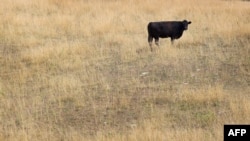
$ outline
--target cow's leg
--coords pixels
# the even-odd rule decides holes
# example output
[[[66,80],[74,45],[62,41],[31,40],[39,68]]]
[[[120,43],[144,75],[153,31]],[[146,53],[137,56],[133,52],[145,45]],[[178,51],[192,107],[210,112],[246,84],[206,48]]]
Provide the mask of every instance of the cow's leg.
[[[155,39],[155,43],[159,48],[159,37],[156,37]]]
[[[152,52],[152,45],[153,37],[149,35],[148,38],[148,42],[151,50]]]
[[[174,42],[174,38],[171,38],[171,43],[173,46]]]

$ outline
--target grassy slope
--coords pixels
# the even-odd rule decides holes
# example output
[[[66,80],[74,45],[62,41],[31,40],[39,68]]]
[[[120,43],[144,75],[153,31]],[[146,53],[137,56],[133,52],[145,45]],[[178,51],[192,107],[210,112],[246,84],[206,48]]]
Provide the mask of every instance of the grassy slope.
[[[37,2],[30,0],[5,0],[0,7],[0,129],[0,140],[142,140],[191,140],[195,141],[206,140],[222,140],[223,125],[227,123],[249,123],[250,92],[250,52],[249,48],[250,34],[250,17],[249,2],[209,0],[205,1],[191,0],[184,2],[180,0],[173,1],[163,0],[154,1],[148,0],[103,1],[99,0],[89,1],[45,0]],[[146,26],[149,21],[162,20],[182,20],[191,19],[192,23],[181,39],[176,41],[174,46],[170,45],[169,39],[160,40],[160,48],[154,47],[154,51],[150,52],[147,42],[147,35]]]

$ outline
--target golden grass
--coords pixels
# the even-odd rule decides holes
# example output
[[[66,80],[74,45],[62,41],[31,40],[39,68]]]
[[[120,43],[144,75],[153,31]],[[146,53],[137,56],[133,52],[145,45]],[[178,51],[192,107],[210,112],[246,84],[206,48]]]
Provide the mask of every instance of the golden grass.
[[[0,140],[24,141],[31,140],[95,140],[104,141],[108,140],[135,141],[155,140],[196,141],[204,140],[211,141],[223,139],[223,124],[249,124],[250,106],[249,98],[250,70],[249,46],[250,36],[250,16],[249,2],[235,0],[227,1],[209,0],[205,1],[193,0],[184,1],[180,0],[162,0],[154,1],[150,0],[122,1],[109,0],[105,1],[97,0],[90,1],[72,0],[45,0],[41,1],[25,0],[4,0],[0,8],[0,123]],[[147,41],[147,34],[146,27],[149,21],[172,20],[182,20],[184,19],[191,20],[192,24],[179,40],[172,46],[169,39],[160,39],[160,47],[153,46],[153,52],[150,51]]]

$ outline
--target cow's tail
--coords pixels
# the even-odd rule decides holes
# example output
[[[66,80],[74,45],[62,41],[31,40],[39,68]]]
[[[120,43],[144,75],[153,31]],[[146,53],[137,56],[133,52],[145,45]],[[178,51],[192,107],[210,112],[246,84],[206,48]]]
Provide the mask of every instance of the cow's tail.
[[[152,33],[151,32],[151,28],[150,28],[152,23],[150,22],[147,27],[148,34]]]
[[[153,23],[150,22],[147,27],[148,35],[148,42],[151,50],[152,52],[152,43],[153,39],[151,30],[152,30],[151,24]]]

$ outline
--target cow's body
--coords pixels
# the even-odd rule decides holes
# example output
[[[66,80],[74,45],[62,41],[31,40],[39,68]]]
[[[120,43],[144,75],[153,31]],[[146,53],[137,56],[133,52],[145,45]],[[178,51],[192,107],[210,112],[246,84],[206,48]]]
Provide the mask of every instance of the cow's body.
[[[187,22],[189,21],[183,20],[185,21],[167,21],[155,22],[151,22],[149,23],[147,29],[148,27],[148,41],[152,52],[152,42],[154,38],[155,40],[155,44],[158,45],[159,45],[159,38],[166,38],[170,37],[171,39],[172,44],[175,39],[179,39],[182,35],[184,30],[187,30],[188,28],[188,24],[191,24],[191,21]]]

